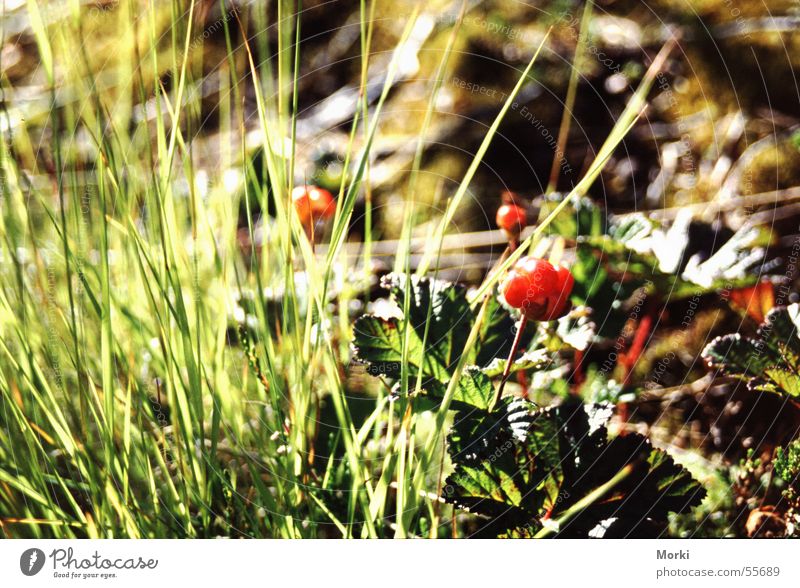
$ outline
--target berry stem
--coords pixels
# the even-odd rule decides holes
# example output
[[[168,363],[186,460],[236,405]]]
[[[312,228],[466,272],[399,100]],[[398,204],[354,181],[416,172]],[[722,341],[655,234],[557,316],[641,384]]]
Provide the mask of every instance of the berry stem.
[[[509,377],[513,360],[519,346],[522,335],[527,323],[528,319],[524,314],[518,324],[517,332],[514,339],[502,376],[500,384],[492,401],[489,407],[489,412],[492,412],[500,399],[505,385]]]

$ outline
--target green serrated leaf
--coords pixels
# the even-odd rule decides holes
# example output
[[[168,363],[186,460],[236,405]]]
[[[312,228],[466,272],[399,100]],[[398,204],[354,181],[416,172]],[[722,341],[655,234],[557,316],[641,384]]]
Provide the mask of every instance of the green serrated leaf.
[[[796,398],[800,397],[800,378],[796,372],[780,367],[775,366],[768,368],[764,372],[769,381],[775,385],[780,390],[790,396]]]
[[[606,426],[611,414],[610,405],[585,405],[571,401],[560,406],[541,409],[524,400],[505,400],[500,410],[490,414],[463,416],[460,412],[449,439],[449,452],[455,467],[455,473],[448,478],[445,499],[489,519],[486,529],[499,536],[533,536],[550,533],[566,537],[637,534],[665,525],[668,512],[682,512],[699,504],[704,494],[703,488],[664,452],[653,448],[644,437],[634,434],[608,440]]]
[[[463,371],[453,396],[451,405],[453,409],[465,410],[469,408],[483,410],[487,410],[494,396],[494,388],[488,376],[475,366],[470,366]],[[441,399],[445,396],[446,385],[435,381],[431,381],[425,386],[429,398]]]
[[[401,368],[403,338],[398,319],[394,318],[386,319],[366,315],[358,318],[354,325],[353,349],[355,358],[366,365],[367,372],[374,376],[386,376],[394,379],[400,376]],[[445,381],[450,377],[446,367],[439,363],[437,356],[422,352],[422,341],[415,332],[410,338],[409,351],[409,370],[414,377],[421,371],[426,376]]]
[[[759,353],[754,341],[737,333],[718,337],[711,341],[702,352],[703,357],[710,367],[722,369],[727,375],[741,376],[750,375],[754,376],[759,374],[775,360],[773,356],[764,357],[764,353]]]
[[[448,449],[455,469],[445,482],[443,493],[445,500],[465,510],[492,518],[511,522],[510,527],[523,526],[532,519],[535,511],[530,509],[526,496],[527,483],[524,471],[516,466],[516,449],[511,430],[507,425],[507,415],[501,411],[490,413],[458,412],[448,438]],[[508,402],[504,402],[504,407],[508,407]]]
[[[737,333],[717,337],[703,350],[702,355],[710,367],[718,369],[724,374],[746,380],[751,389],[787,395],[794,398],[800,397],[800,338],[798,338],[798,328],[800,320],[800,305],[793,304],[785,308],[775,308],[769,312],[754,338],[744,337]]]
[[[421,372],[424,379],[447,383],[462,354],[467,353],[467,363],[481,366],[500,354],[507,353],[513,338],[513,322],[507,310],[494,299],[490,300],[477,344],[468,349],[466,343],[475,320],[467,300],[466,289],[462,286],[441,280],[413,277],[409,283],[403,275],[392,274],[383,278],[382,285],[387,288],[393,301],[399,309],[408,308],[409,345],[408,350],[409,373],[413,378]],[[398,378],[401,371],[405,320],[365,315],[357,320],[354,327],[353,348],[355,360],[367,365],[368,374]]]
[[[416,334],[419,341],[423,340],[426,328],[428,329],[426,353],[434,354],[437,362],[451,372],[464,349],[474,317],[471,311],[466,294],[466,289],[460,285],[436,279],[412,277],[410,284],[404,274],[390,274],[382,279],[382,285],[389,290],[392,298],[400,309],[405,308],[405,296],[409,297],[409,313],[408,322]]]

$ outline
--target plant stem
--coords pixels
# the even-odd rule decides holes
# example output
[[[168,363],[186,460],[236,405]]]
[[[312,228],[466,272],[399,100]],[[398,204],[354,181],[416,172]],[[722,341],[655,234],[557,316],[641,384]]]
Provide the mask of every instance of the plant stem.
[[[630,463],[624,467],[611,479],[594,490],[565,511],[561,517],[552,524],[541,529],[534,537],[535,539],[546,538],[554,533],[558,533],[562,526],[566,524],[581,512],[595,502],[604,497],[607,493],[631,474],[634,469],[634,464]]]
[[[519,322],[517,332],[505,366],[500,384],[489,408],[489,412],[492,412],[500,399],[505,385],[509,377],[513,360],[518,348],[524,330],[527,324],[528,319],[524,314]]]

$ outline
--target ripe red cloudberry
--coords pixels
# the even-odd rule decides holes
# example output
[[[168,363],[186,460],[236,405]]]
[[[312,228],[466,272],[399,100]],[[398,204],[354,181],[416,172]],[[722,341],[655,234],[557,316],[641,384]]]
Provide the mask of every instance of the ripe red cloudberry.
[[[522,317],[517,327],[517,331],[503,371],[501,381],[489,408],[490,413],[501,399],[504,387],[509,377],[512,363],[519,346],[528,320],[553,320],[565,315],[570,309],[570,295],[575,281],[571,273],[566,267],[555,267],[548,261],[530,256],[519,259],[500,286],[500,292],[510,306],[520,309]]]
[[[519,235],[522,230],[527,226],[527,211],[522,207],[513,203],[508,203],[500,206],[497,211],[496,220],[498,227],[502,229],[511,237],[515,237]]]
[[[524,317],[531,320],[553,320],[565,315],[570,309],[570,295],[575,281],[568,268],[561,266],[555,267],[548,261],[532,257],[524,257],[518,261],[499,288],[509,306],[520,309]]]
[[[330,218],[335,212],[336,207],[334,198],[330,192],[316,186],[310,185],[303,185],[294,188],[292,192],[292,199],[299,218],[302,224],[307,227],[319,220]]]

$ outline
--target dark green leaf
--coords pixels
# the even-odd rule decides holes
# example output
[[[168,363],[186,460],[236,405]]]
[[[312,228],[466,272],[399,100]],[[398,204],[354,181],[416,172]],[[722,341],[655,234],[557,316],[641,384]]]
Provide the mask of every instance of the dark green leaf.
[[[570,401],[560,406],[537,410],[532,404],[521,400],[505,400],[500,411],[487,415],[459,415],[449,439],[449,451],[456,470],[447,480],[446,500],[490,519],[485,529],[502,536],[533,536],[545,525],[559,525],[558,536],[621,535],[643,533],[645,526],[649,529],[665,525],[668,512],[682,512],[698,504],[704,495],[702,487],[664,452],[653,448],[645,438],[635,434],[608,440],[605,425],[611,413],[609,405],[585,405]],[[599,488],[603,492],[588,504],[570,509]]]
[[[466,296],[466,290],[463,286],[439,280],[413,277],[409,283],[404,274],[391,274],[383,278],[382,285],[389,290],[393,300],[401,311],[406,308],[405,296],[408,296],[408,321],[420,342],[424,339],[426,327],[428,331],[426,352],[434,355],[438,364],[444,366],[448,371],[452,370],[465,346],[473,320],[473,315]]]
[[[355,357],[366,365],[367,372],[374,376],[386,376],[394,379],[400,376],[402,361],[403,335],[397,318],[386,319],[365,315],[355,321],[353,345]],[[410,336],[408,352],[409,372],[411,376],[416,376],[421,369],[424,375],[442,380],[449,379],[449,374],[445,366],[439,363],[437,356],[422,352],[422,341],[414,331]]]
[[[494,396],[495,391],[491,381],[488,376],[475,366],[469,366],[463,371],[453,395],[451,408],[462,410],[472,409],[487,410]],[[443,398],[448,385],[431,379],[425,387],[428,397],[439,401]]]
[[[402,370],[404,330],[408,324],[408,362],[409,376],[414,377],[421,372],[425,380],[434,379],[442,384],[448,382],[462,354],[467,353],[467,363],[482,366],[498,355],[507,353],[513,340],[513,322],[508,312],[493,298],[488,303],[486,317],[481,327],[477,343],[467,350],[466,343],[475,320],[463,286],[439,280],[413,277],[410,282],[404,276],[393,274],[384,278],[381,284],[389,290],[392,301],[402,312],[406,307],[408,311],[407,321],[401,318],[382,318],[370,315],[363,316],[355,322],[353,344],[355,360],[366,364],[369,374],[398,378]]]
[[[783,394],[800,399],[800,338],[798,338],[798,327],[800,323],[800,305],[793,304],[788,307],[774,309],[769,312],[754,338],[744,337],[737,333],[717,337],[703,350],[702,355],[710,367],[718,369],[723,373],[747,381],[749,388]]]
[[[743,376],[745,375],[756,376],[760,374],[770,365],[774,363],[775,357],[770,354],[766,355],[759,353],[754,341],[737,333],[718,337],[711,341],[701,353],[704,358],[711,367],[722,369],[726,374]]]

